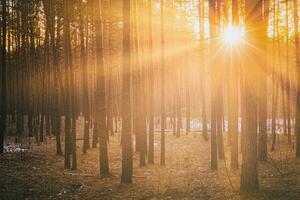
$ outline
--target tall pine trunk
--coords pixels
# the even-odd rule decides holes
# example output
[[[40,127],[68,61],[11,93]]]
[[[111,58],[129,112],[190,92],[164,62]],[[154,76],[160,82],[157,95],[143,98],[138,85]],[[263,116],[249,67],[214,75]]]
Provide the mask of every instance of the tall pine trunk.
[[[108,149],[108,137],[106,129],[106,117],[105,94],[105,75],[103,59],[103,43],[102,22],[101,18],[102,12],[102,6],[99,0],[95,0],[95,15],[96,37],[96,64],[97,66],[96,71],[96,75],[97,81],[96,79],[95,100],[95,120],[94,135],[99,136],[99,145],[100,167],[100,175],[105,177],[109,175]]]
[[[160,31],[161,35],[161,74],[160,72],[161,80],[161,148],[160,165],[165,165],[165,122],[166,118],[165,113],[165,40],[164,21],[164,0],[160,0],[161,14],[160,12],[161,22],[161,27]]]
[[[205,69],[205,64],[203,52],[200,52],[200,59],[201,57],[200,64],[201,62],[200,69],[200,89],[201,101],[202,121],[202,135],[205,141],[207,141],[208,140],[207,127],[206,105],[206,79],[205,74],[206,76]],[[205,7],[204,0],[198,0],[199,8],[199,17],[200,33],[200,49],[202,49],[202,48],[205,43],[205,38],[204,36],[205,32],[204,19],[204,15]]]
[[[51,20],[50,33],[51,37],[52,53],[52,61],[54,69],[54,77],[53,79],[55,92],[54,93],[54,98],[53,96],[54,102],[52,115],[53,127],[56,138],[56,154],[58,155],[62,155],[61,141],[60,136],[61,120],[59,102],[59,88],[58,84],[60,80],[59,69],[59,60],[58,55],[59,57],[58,45],[55,41],[55,13],[56,15],[55,9],[55,5],[52,1],[50,4]],[[57,23],[57,28],[60,29],[60,23]],[[57,35],[56,37],[58,38],[61,36]]]
[[[295,38],[295,48],[296,54],[297,80],[297,95],[296,114],[295,128],[296,142],[296,157],[299,158],[300,158],[300,56],[299,43],[299,39],[298,20],[299,20],[298,15],[298,1],[296,0],[294,0],[294,20]]]
[[[131,0],[123,0],[123,64],[122,71],[123,69],[122,76],[122,107],[121,105],[122,113],[122,133],[121,131],[122,137],[122,168],[121,183],[132,183],[133,163],[132,146],[131,123],[130,100],[130,83],[131,79],[130,75],[131,69],[131,61],[130,63],[131,53],[130,37],[131,29],[130,19],[131,11]]]
[[[285,12],[286,18],[285,16],[286,22],[285,20],[286,26],[286,82],[287,108],[287,124],[288,140],[288,144],[290,145],[292,144],[291,129],[291,94],[290,79],[290,75],[289,56],[289,0],[285,0],[286,10],[286,14]]]
[[[83,153],[86,153],[87,149],[91,148],[90,147],[89,138],[90,118],[90,111],[89,98],[88,77],[87,53],[86,51],[85,42],[85,38],[84,21],[83,14],[87,14],[88,13],[84,13],[85,7],[84,8],[84,3],[81,1],[79,1],[79,12],[80,20],[79,24],[80,34],[80,45],[81,69],[82,76],[83,92],[83,108],[84,120],[83,147]]]
[[[267,75],[268,77],[267,71],[268,73],[267,64],[267,56],[266,56],[265,56],[261,58],[261,65],[262,65],[259,72],[259,80],[260,78],[259,85],[259,118],[259,129],[258,150],[258,159],[261,161],[266,161],[267,159]],[[266,55],[267,55],[267,33],[268,29],[269,7],[269,0],[265,0],[264,3],[264,8],[263,29],[261,34],[263,39],[262,41],[261,48],[265,54]]]
[[[217,170],[218,168],[218,159],[217,152],[218,154],[217,141],[217,107],[216,109],[217,103],[217,84],[218,78],[211,77],[215,80],[211,82],[211,169],[213,170]],[[210,41],[211,39],[210,46],[210,53],[212,54],[213,50],[214,52],[215,45],[213,41],[216,36],[216,29],[215,25],[216,21],[216,0],[209,0],[209,14],[210,34]],[[211,61],[210,66],[211,70],[214,70],[216,62]],[[216,74],[214,73],[210,73],[214,75]]]
[[[245,54],[247,57],[252,59],[252,61],[247,60],[248,65],[244,66],[245,80],[244,107],[245,105],[245,119],[244,148],[242,157],[241,180],[240,190],[245,191],[253,191],[258,190],[259,186],[258,178],[257,159],[257,113],[255,108],[257,107],[257,84],[256,86],[257,74],[259,68],[258,64],[254,61],[258,59],[259,53],[260,51],[251,46],[259,47],[260,42],[260,30],[256,27],[261,27],[260,24],[262,20],[262,1],[258,0],[246,0],[245,5],[246,19],[245,17],[246,33],[246,37],[248,41],[246,41],[252,45],[245,46]]]
[[[229,125],[228,129],[228,133],[229,141],[231,152],[231,168],[233,169],[237,169],[239,164],[238,161],[238,79],[238,75],[237,70],[239,62],[236,52],[236,49],[233,49],[230,54],[231,58],[230,60],[231,62],[229,67],[230,67],[229,73],[230,73],[229,85],[228,90],[228,99],[229,103],[228,112],[229,117],[228,120]],[[232,0],[232,18],[233,26],[239,27],[238,1],[236,0]]]
[[[1,48],[1,69],[0,67],[1,73],[1,90],[0,88],[1,94],[1,105],[0,126],[0,154],[3,153],[4,149],[4,135],[6,128],[6,117],[7,113],[6,108],[7,108],[6,101],[6,56],[6,0],[2,0],[2,37],[0,41],[2,41]]]
[[[64,104],[65,112],[65,161],[65,168],[70,169],[71,167],[71,162],[72,146],[71,125],[71,95],[70,90],[71,92],[70,81],[70,48],[69,50],[70,44],[70,28],[69,13],[70,11],[69,6],[69,2],[68,0],[64,0],[63,4],[64,6],[64,23],[63,27],[64,35],[64,57],[65,61],[64,65],[65,71],[64,69],[65,75],[65,94],[64,98],[65,102]]]
[[[152,39],[153,41],[152,34],[152,6],[153,8],[152,0],[148,0],[148,21],[149,41],[149,89],[149,149],[148,160],[149,164],[154,164],[154,78],[153,59],[153,44]]]

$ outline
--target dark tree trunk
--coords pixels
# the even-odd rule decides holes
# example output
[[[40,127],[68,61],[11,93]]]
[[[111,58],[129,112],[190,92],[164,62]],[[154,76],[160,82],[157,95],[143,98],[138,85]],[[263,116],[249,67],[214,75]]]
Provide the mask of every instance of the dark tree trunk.
[[[259,72],[259,125],[259,129],[258,150],[258,159],[261,161],[266,161],[267,159],[267,70],[268,72],[267,65],[267,57],[265,56],[260,58],[261,62],[261,69]],[[267,55],[267,34],[269,15],[269,0],[265,0],[263,5],[264,9],[263,28],[261,32],[261,37],[263,38],[261,44],[261,48],[263,52]]]
[[[7,84],[6,77],[6,0],[2,0],[2,25],[1,52],[1,69],[0,67],[1,73],[1,90],[0,88],[1,94],[1,104],[0,127],[0,154],[3,153],[4,149],[4,134],[6,130],[6,118],[7,112],[6,107],[7,109],[6,100],[6,82]]]
[[[53,105],[52,118],[53,130],[56,137],[56,154],[58,155],[62,155],[61,140],[61,125],[61,120],[59,102],[59,88],[58,83],[60,78],[59,71],[59,60],[58,55],[59,57],[59,51],[58,44],[56,44],[55,35],[55,23],[56,9],[55,5],[52,1],[50,4],[51,19],[50,32],[51,37],[52,53],[52,59],[54,74],[53,80],[54,84],[54,90]],[[60,24],[58,21],[57,25],[57,29],[60,29]],[[58,38],[60,37],[59,33],[56,37]]]
[[[228,92],[228,97],[229,105],[228,110],[229,120],[228,118],[229,128],[228,133],[229,141],[231,152],[231,168],[234,169],[238,169],[239,164],[238,161],[238,76],[237,69],[239,64],[239,60],[236,60],[237,56],[234,50],[230,52],[232,52],[230,59],[231,60],[229,73],[230,73]],[[236,0],[232,0],[232,17],[233,25],[238,27],[239,25],[238,3],[238,1]]]
[[[85,7],[83,2],[79,0],[79,10],[80,20],[79,24],[80,26],[80,42],[81,46],[80,50],[81,60],[81,70],[82,76],[83,82],[82,80],[83,86],[83,105],[84,123],[83,144],[83,153],[86,153],[87,149],[89,149],[90,145],[89,141],[89,137],[90,117],[89,94],[88,87],[88,73],[87,58],[87,54],[85,45],[84,20],[83,14],[87,14],[88,13],[84,13]]]
[[[288,140],[288,144],[290,145],[292,144],[291,127],[291,92],[290,79],[290,75],[289,56],[289,0],[285,0],[286,10],[285,15],[286,15],[285,19],[286,17],[286,77],[287,81],[286,85],[287,99],[287,122]]]
[[[132,183],[133,164],[132,155],[132,141],[131,128],[130,95],[131,91],[130,90],[130,83],[131,79],[130,74],[131,68],[130,59],[131,55],[130,34],[131,26],[130,22],[131,6],[131,0],[123,0],[123,71],[122,78],[123,76],[122,83],[122,134],[122,168],[121,183]]]
[[[217,170],[218,168],[218,161],[217,150],[218,152],[217,145],[217,107],[216,109],[217,103],[217,90],[216,81],[212,81],[211,84],[211,169],[213,170]],[[216,37],[216,30],[215,26],[216,18],[216,9],[215,4],[216,6],[216,0],[209,0],[209,16],[210,32],[212,40]],[[210,47],[211,54],[214,50],[215,46],[213,42],[211,42]],[[215,66],[213,65],[217,62],[212,62],[211,70],[215,70]],[[218,78],[214,79],[217,80],[217,79]],[[215,73],[210,73],[213,74]]]
[[[97,76],[97,82],[95,92],[95,107],[96,105],[95,122],[94,135],[99,136],[99,145],[100,167],[100,175],[105,177],[109,175],[109,166],[107,145],[108,141],[108,137],[106,129],[106,117],[105,94],[105,75],[103,59],[103,44],[102,21],[101,17],[102,13],[102,6],[99,1],[100,0],[95,0],[95,5],[94,3],[96,13],[95,14],[96,36],[96,52],[97,56],[96,60],[97,68],[96,72]]]
[[[298,1],[296,0],[294,0],[294,18],[295,36],[295,45],[296,53],[297,79],[298,84],[297,85],[297,95],[296,114],[295,131],[296,137],[296,157],[299,158],[300,158],[300,56],[299,43],[299,39],[298,20],[299,20],[298,15]]]
[[[71,97],[70,90],[71,92],[70,81],[70,48],[70,28],[69,13],[70,11],[69,6],[69,2],[68,0],[64,0],[64,24],[63,28],[64,34],[64,57],[65,61],[64,65],[65,71],[65,93],[64,100],[65,100],[64,104],[65,112],[64,110],[65,118],[65,161],[64,165],[66,169],[71,169],[71,163],[72,145],[71,124],[71,116],[72,118],[71,109]]]
[[[257,157],[257,111],[253,108],[257,108],[257,84],[257,72],[259,68],[258,64],[255,62],[251,62],[246,66],[244,67],[245,77],[245,96],[244,100],[245,112],[245,131],[244,136],[245,138],[244,143],[245,147],[244,148],[242,160],[241,177],[241,182],[240,189],[243,191],[253,191],[258,190],[259,186],[258,180]],[[246,0],[245,8],[246,16],[245,20],[246,28],[246,37],[251,45],[255,47],[259,47],[261,37],[260,36],[260,30],[256,27],[261,27],[260,24],[262,20],[262,2],[258,0]],[[257,60],[259,55],[259,51],[253,51],[252,47],[246,47],[246,55],[251,56],[253,61]]]

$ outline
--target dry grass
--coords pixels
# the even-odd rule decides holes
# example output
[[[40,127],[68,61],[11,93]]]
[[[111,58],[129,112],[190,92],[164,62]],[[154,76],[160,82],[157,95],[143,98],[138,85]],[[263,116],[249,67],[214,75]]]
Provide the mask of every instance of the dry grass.
[[[134,154],[134,183],[130,185],[120,184],[121,156],[120,137],[116,135],[110,139],[109,150],[109,158],[112,177],[103,179],[99,175],[99,158],[98,149],[90,149],[86,155],[81,155],[81,141],[78,141],[78,171],[64,170],[64,158],[55,155],[55,140],[49,137],[43,145],[34,145],[31,151],[24,153],[6,153],[0,157],[0,199],[126,199],[232,199],[289,199],[300,199],[300,162],[294,159],[292,150],[287,148],[285,136],[282,136],[280,147],[274,152],[269,155],[273,158],[267,162],[259,164],[260,180],[260,191],[255,194],[239,194],[240,171],[230,171],[229,148],[225,141],[227,162],[219,161],[219,171],[210,171],[210,142],[204,142],[199,134],[192,133],[178,138],[167,134],[166,155],[166,167],[159,166],[160,134],[155,134],[155,165],[148,165],[144,167],[139,167],[139,157],[137,153]]]

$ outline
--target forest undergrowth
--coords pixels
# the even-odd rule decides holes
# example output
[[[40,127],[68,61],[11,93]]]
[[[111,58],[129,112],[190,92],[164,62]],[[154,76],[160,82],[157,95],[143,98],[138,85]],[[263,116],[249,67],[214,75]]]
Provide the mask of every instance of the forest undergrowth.
[[[182,134],[180,138],[174,137],[171,133],[167,133],[166,154],[166,166],[159,166],[159,160],[160,138],[158,132],[155,136],[155,164],[144,167],[139,167],[139,153],[134,153],[134,172],[132,185],[120,184],[121,160],[121,153],[120,138],[118,134],[110,138],[109,147],[109,156],[111,177],[107,178],[99,177],[99,156],[98,149],[90,149],[86,155],[78,154],[78,170],[72,171],[63,169],[64,157],[55,155],[55,138],[48,137],[43,145],[33,144],[30,150],[24,152],[6,153],[0,156],[0,187],[1,199],[128,199],[216,199],[263,199],[267,200],[276,199],[300,200],[300,161],[294,158],[292,148],[286,144],[287,139],[284,135],[280,136],[280,144],[274,152],[269,153],[267,162],[260,162],[259,167],[260,189],[258,193],[244,194],[239,192],[240,170],[232,171],[229,164],[230,154],[230,149],[226,141],[226,161],[219,161],[219,171],[210,170],[210,142],[205,142],[198,133]],[[81,152],[81,145],[78,141],[77,152]]]

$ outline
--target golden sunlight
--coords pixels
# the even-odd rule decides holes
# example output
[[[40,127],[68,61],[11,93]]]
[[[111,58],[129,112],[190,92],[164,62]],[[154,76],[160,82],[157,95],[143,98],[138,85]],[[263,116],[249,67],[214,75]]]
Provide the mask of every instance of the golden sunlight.
[[[227,27],[224,31],[222,35],[222,39],[224,43],[231,45],[233,45],[237,44],[241,42],[243,38],[243,29],[239,27],[236,27],[231,26]]]
[[[150,199],[155,200],[232,199],[241,200],[300,199],[300,0],[0,0],[0,200],[19,199],[84,199],[88,200],[107,199]]]

